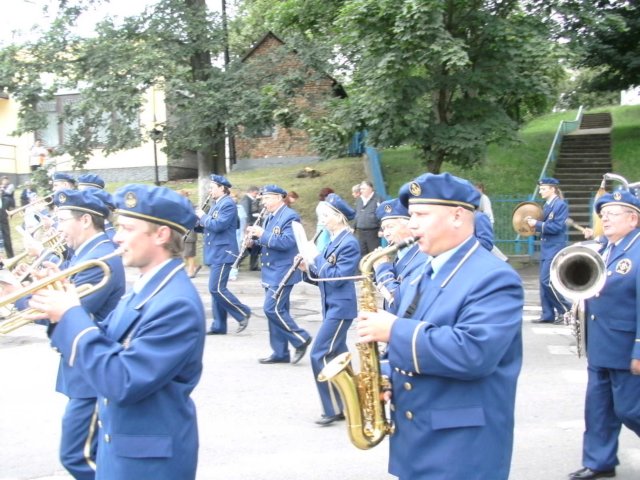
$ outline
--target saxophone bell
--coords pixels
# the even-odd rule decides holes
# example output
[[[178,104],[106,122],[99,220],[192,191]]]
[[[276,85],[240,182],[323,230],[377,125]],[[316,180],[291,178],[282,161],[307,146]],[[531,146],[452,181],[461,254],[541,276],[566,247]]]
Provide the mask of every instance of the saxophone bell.
[[[347,352],[337,356],[324,367],[318,376],[318,381],[322,382],[329,381],[338,391],[343,401],[349,437],[353,445],[364,450],[372,448],[384,440],[385,436],[393,433],[394,427],[386,413],[386,405],[381,394],[390,388],[389,380],[380,373],[378,342],[356,343],[360,361],[360,373],[355,373],[351,364],[351,354]],[[376,311],[375,287],[373,283],[373,267],[376,260],[394,253],[400,249],[410,245],[417,241],[417,237],[411,237],[391,246],[373,251],[362,258],[359,265],[363,282],[360,299],[360,309],[367,311]]]

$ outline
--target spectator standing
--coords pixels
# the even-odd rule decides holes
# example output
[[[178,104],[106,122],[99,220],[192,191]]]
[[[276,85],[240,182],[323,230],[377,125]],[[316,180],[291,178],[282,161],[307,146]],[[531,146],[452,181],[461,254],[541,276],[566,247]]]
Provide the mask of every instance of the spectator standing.
[[[481,194],[479,207],[478,211],[482,212],[487,215],[489,219],[492,227],[494,223],[494,217],[493,213],[491,200],[485,192],[485,187],[483,183],[479,182],[476,183],[476,187]]]
[[[41,140],[36,140],[33,145],[30,151],[30,168],[32,172],[33,172],[44,166],[49,153],[47,149],[43,146]]]
[[[195,229],[191,229],[185,237],[184,240],[184,246],[182,255],[185,262],[187,273],[190,278],[194,278],[201,268],[201,265],[197,265],[196,259],[197,249],[197,242],[198,236]],[[190,193],[183,188],[179,193],[186,198],[189,199]],[[190,202],[193,207],[193,202]]]
[[[7,210],[11,210],[16,207],[15,196],[15,185],[12,184],[7,176],[3,176],[0,180],[0,191],[2,198],[2,202]]]
[[[376,209],[383,200],[375,193],[372,182],[366,180],[361,182],[360,187],[360,195],[356,200],[355,208],[356,212],[354,223],[356,236],[359,242],[362,256],[366,255],[380,246],[380,238],[378,234],[380,227],[380,223],[376,215]]]
[[[253,224],[260,211],[260,202],[258,198],[259,188],[256,186],[250,186],[246,193],[240,201],[239,205],[244,209],[246,219],[244,226],[241,226],[242,239],[244,237],[247,227]],[[259,264],[259,248],[253,246],[246,249],[249,256],[249,267],[251,271],[257,271],[260,269]]]

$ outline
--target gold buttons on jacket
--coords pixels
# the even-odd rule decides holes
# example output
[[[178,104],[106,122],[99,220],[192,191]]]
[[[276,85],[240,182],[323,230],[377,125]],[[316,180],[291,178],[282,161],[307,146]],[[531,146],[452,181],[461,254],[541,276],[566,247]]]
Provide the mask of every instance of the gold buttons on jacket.
[[[411,411],[407,411],[405,414],[405,416],[408,420],[412,420],[413,418],[413,413]]]
[[[103,398],[103,405],[106,406],[107,406],[109,402],[108,399],[109,398]]]
[[[405,382],[403,385],[404,389],[408,391],[412,390],[412,384],[408,382]]]
[[[104,438],[105,443],[110,443],[110,435],[105,433]]]

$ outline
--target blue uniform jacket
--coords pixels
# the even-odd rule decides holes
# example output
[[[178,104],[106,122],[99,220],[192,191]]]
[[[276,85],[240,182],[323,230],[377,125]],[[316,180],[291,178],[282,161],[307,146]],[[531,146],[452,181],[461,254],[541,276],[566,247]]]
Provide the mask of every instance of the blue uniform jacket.
[[[117,305],[125,291],[125,274],[121,257],[117,256],[107,261],[111,274],[109,281],[104,287],[93,293],[82,298],[81,303],[85,310],[93,316],[94,320],[98,323],[105,319],[108,315]],[[56,384],[56,390],[70,398],[90,398],[98,396],[95,391],[84,378],[81,372],[71,367],[61,358]],[[62,265],[61,269],[71,268],[86,261],[100,258],[113,252],[116,248],[107,235],[103,233],[89,242],[82,250],[80,256],[76,257]],[[103,270],[97,267],[93,267],[79,272],[71,278],[75,286],[90,284],[95,285],[103,279]]]
[[[398,260],[394,262],[386,262],[378,265],[375,269],[375,279],[378,290],[380,291],[385,300],[385,310],[393,313],[397,313],[397,308],[404,290],[401,286],[408,282],[410,277],[420,270],[430,257],[420,250],[417,243],[407,248],[407,252]]]
[[[483,247],[489,251],[493,250],[494,244],[494,234],[492,225],[489,217],[484,213],[477,210],[474,214],[474,232],[475,236]]]
[[[558,251],[562,249],[566,244],[566,232],[567,228],[566,224],[569,214],[569,209],[566,201],[557,196],[543,206],[543,219],[536,222],[535,228],[535,232],[540,235],[540,243],[541,259],[552,259]]]
[[[640,229],[636,228],[626,236],[615,246],[606,263],[607,267],[606,282],[602,290],[594,297],[585,301],[587,330],[587,353],[589,365],[597,367],[628,370],[632,359],[640,359]]]
[[[358,264],[361,256],[359,242],[346,228],[335,237],[328,245],[322,255],[316,257],[313,264],[309,266],[312,278],[334,279],[339,277],[352,276],[358,274]],[[357,300],[354,280],[336,280],[334,281],[323,281],[317,282],[320,289],[323,313],[323,318],[342,319],[351,320],[357,316]]]
[[[97,327],[81,307],[71,308],[62,318],[52,336],[52,341],[68,363],[79,370],[98,393],[99,416],[101,423],[97,462],[98,468],[96,479],[138,480],[144,478],[157,480],[194,479],[197,465],[198,437],[195,407],[190,397],[201,376],[205,329],[205,314],[199,295],[185,272],[181,259],[172,259],[160,269],[139,293],[126,295],[105,321],[106,332]]]
[[[391,446],[389,471],[403,479],[425,479],[506,480],[509,475],[513,438],[516,385],[522,362],[521,326],[524,302],[524,295],[521,279],[511,267],[480,246],[476,238],[470,238],[453,255],[436,274],[423,294],[411,319],[399,318],[394,322],[387,351],[392,374],[395,432],[390,439]],[[419,285],[412,281],[406,295],[410,301]]]
[[[261,274],[262,282],[266,287],[277,286],[290,268],[298,251],[292,227],[292,221],[301,221],[298,213],[283,204],[276,212],[266,217],[264,225],[264,233],[256,242],[260,249],[261,255]],[[293,285],[301,280],[301,270],[297,270],[288,281],[286,285]]]
[[[236,203],[227,194],[218,199],[210,209],[208,213],[202,216],[200,223],[204,232],[203,242],[204,262],[207,265],[234,263],[239,252],[236,231],[238,227],[238,215]]]

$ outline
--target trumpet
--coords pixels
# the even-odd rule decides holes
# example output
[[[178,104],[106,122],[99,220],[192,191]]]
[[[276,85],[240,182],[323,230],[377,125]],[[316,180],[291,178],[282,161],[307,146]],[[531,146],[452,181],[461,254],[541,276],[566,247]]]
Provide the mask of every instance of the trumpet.
[[[80,263],[68,269],[61,271],[56,274],[33,283],[27,287],[20,289],[15,292],[0,298],[0,308],[7,306],[26,296],[43,289],[60,289],[62,281],[82,271],[95,267],[100,268],[103,272],[103,277],[97,284],[85,284],[77,287],[77,292],[80,298],[82,298],[95,292],[102,288],[107,284],[111,277],[110,267],[106,262],[112,258],[122,255],[124,251],[122,249],[118,249],[113,252],[97,259],[88,260]],[[35,321],[30,316],[41,312],[33,308],[29,308],[22,311],[15,312],[7,318],[4,322],[0,323],[0,334],[6,334]]]
[[[28,208],[33,207],[38,207],[40,208],[51,205],[53,202],[53,194],[49,194],[31,203],[29,203],[20,207],[7,211],[8,218],[12,218],[15,214],[24,214]]]
[[[233,269],[237,269],[248,247],[249,242],[250,238],[248,233],[246,233],[243,239],[242,246],[232,266]],[[259,226],[263,218],[267,211],[265,206],[259,213],[255,221],[251,226]]]

